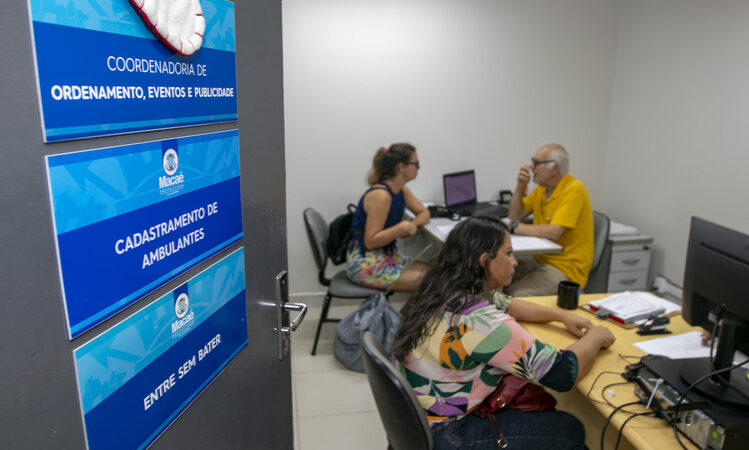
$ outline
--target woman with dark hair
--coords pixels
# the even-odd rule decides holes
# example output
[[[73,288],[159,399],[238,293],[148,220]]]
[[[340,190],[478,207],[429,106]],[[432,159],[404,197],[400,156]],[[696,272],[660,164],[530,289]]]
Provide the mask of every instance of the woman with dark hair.
[[[496,290],[510,284],[517,262],[513,254],[509,232],[505,224],[492,217],[479,216],[465,219],[453,229],[415,294],[407,302],[403,310],[403,320],[395,339],[393,351],[400,366],[426,413],[434,439],[434,449],[497,449],[497,439],[488,418],[471,414],[495,389],[506,372],[558,391],[567,391],[588,371],[598,351],[614,343],[614,335],[604,326],[592,326],[591,321],[559,309],[545,307],[503,295]],[[501,409],[493,414],[498,428],[511,448],[548,449],[584,448],[584,430],[579,421],[570,414],[552,409],[534,412]],[[580,340],[561,351],[541,342],[515,321],[537,322],[559,321]]]
[[[415,235],[418,226],[426,224],[430,218],[430,213],[405,184],[416,178],[420,167],[415,149],[411,144],[399,143],[386,148],[380,148],[374,156],[372,168],[367,180],[371,186],[360,199],[351,226],[352,238],[348,245],[346,273],[349,279],[363,286],[409,292],[417,288],[426,270],[426,265],[418,261],[411,263],[396,250],[396,239]],[[409,209],[415,216],[413,220],[403,219],[405,208]]]

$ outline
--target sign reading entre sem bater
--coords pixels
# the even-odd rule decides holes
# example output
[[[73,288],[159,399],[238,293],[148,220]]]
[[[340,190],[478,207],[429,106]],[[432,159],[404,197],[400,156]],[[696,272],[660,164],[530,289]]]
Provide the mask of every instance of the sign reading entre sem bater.
[[[76,337],[189,268],[242,238],[239,151],[239,137],[237,129],[223,132],[57,155],[47,156],[47,169],[61,280],[70,338]]]
[[[80,400],[89,449],[128,449],[145,448],[169,426],[248,343],[245,296],[244,249],[240,248],[175,289],[75,350],[74,354]]]
[[[194,36],[201,36],[199,48],[188,56],[181,55],[160,41],[151,30],[137,8],[127,0],[28,0],[32,27],[43,134],[46,142],[237,120],[234,3],[227,0],[200,0],[201,14],[191,16],[200,18],[205,28],[197,27]],[[154,0],[145,0],[147,4],[154,4]]]

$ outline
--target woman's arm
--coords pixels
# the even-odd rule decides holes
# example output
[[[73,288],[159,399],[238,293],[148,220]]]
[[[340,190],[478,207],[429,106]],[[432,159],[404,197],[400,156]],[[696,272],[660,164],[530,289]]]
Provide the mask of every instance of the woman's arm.
[[[385,189],[375,189],[366,194],[363,205],[367,215],[364,232],[364,244],[367,249],[373,249],[380,248],[389,244],[399,238],[409,236],[414,234],[417,226],[409,221],[403,221],[389,228],[384,228],[390,208],[391,200],[390,194]]]
[[[533,322],[543,322],[558,321],[563,323],[570,333],[578,337],[582,337],[585,333],[585,330],[590,330],[593,326],[590,320],[583,318],[560,309],[547,307],[530,302],[517,299],[512,299],[508,312],[512,316],[518,321]]]
[[[422,226],[429,222],[431,216],[428,209],[423,205],[407,186],[404,186],[403,189],[405,202],[406,206],[414,215],[413,223],[418,226]]]
[[[559,321],[565,324],[566,328],[573,334],[581,338],[565,349],[574,353],[578,361],[578,380],[584,376],[589,370],[593,361],[601,348],[606,348],[613,344],[615,338],[609,329],[603,326],[593,326],[589,320],[561,310],[544,306],[521,300],[513,299],[508,312],[518,321],[541,322]]]
[[[600,349],[607,348],[613,344],[615,340],[614,336],[608,328],[599,325],[591,328],[576,342],[565,348],[576,355],[578,362],[578,372],[577,379],[582,378],[590,369],[594,360]]]

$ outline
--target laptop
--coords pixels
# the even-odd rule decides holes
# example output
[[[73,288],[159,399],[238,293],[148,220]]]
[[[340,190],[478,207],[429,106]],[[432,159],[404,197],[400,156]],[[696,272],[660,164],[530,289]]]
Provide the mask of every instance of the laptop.
[[[445,206],[451,211],[460,214],[461,216],[484,215],[488,215],[498,217],[506,217],[508,214],[508,209],[505,205],[501,205],[489,202],[477,202],[475,173],[474,170],[467,170],[443,175],[443,182],[445,201]]]

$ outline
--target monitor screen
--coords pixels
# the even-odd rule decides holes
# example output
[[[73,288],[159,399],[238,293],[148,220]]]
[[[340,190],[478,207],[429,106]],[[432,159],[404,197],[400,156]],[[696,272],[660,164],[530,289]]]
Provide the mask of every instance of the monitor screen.
[[[718,346],[712,359],[708,358],[691,363],[682,370],[682,378],[691,383],[712,372],[732,367],[735,349],[746,351],[749,346],[749,236],[693,216],[691,223],[684,278],[682,314],[686,321],[692,325],[700,326],[717,336]],[[739,396],[725,388],[733,377],[745,376],[746,369],[739,369],[724,373],[696,386],[705,393],[721,399],[720,392],[726,393],[728,401]]]
[[[475,174],[473,170],[443,175],[443,182],[445,198],[445,206],[449,207],[476,202],[476,193]]]

